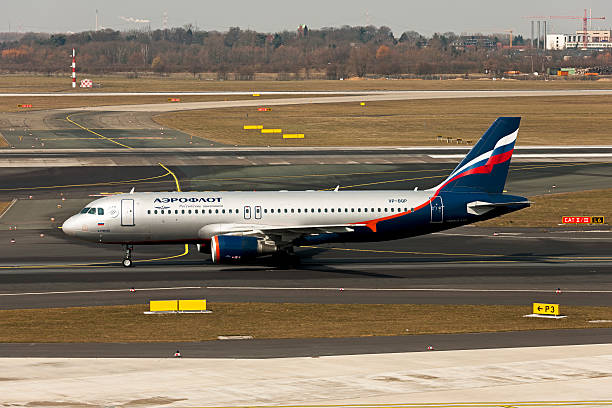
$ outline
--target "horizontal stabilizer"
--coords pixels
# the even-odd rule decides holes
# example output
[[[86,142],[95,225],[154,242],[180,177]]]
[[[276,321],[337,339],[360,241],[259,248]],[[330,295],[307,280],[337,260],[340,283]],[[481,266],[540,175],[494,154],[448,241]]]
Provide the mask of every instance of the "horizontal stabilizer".
[[[532,203],[529,201],[524,201],[502,202],[494,203],[482,201],[475,201],[467,204],[467,213],[475,215],[482,215],[496,208],[505,207],[510,207],[518,205],[529,205]]]

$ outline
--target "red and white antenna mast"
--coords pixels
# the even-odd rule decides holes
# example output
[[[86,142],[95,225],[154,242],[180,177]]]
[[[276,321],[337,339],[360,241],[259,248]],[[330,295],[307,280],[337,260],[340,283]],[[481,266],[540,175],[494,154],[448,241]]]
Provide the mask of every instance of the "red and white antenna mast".
[[[72,72],[72,88],[76,88],[76,65],[75,54],[75,50],[73,47],[72,52],[72,66],[71,64]]]

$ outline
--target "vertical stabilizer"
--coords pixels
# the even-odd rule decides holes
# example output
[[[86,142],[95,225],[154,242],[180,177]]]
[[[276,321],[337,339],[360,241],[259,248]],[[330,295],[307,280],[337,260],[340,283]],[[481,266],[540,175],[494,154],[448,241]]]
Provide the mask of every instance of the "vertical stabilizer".
[[[474,191],[492,193],[501,193],[504,189],[511,157],[514,149],[520,122],[520,117],[499,117],[491,126],[467,155],[443,183],[433,189],[437,191],[469,192]]]

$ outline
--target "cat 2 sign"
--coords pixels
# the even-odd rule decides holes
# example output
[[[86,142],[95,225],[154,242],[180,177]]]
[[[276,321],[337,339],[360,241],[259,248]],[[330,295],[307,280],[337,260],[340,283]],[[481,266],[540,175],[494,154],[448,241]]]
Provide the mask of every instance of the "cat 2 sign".
[[[581,216],[575,217],[577,216],[562,216],[562,224],[604,224],[604,216],[586,216],[588,217]]]

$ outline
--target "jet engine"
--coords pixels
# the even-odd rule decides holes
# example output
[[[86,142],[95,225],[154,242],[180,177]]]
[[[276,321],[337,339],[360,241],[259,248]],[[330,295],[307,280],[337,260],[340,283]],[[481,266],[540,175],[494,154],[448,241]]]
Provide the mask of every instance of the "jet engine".
[[[278,251],[277,246],[272,242],[266,241],[262,239],[251,237],[223,235],[213,236],[211,240],[211,251],[213,263],[236,262],[251,260],[259,256],[274,253]]]

